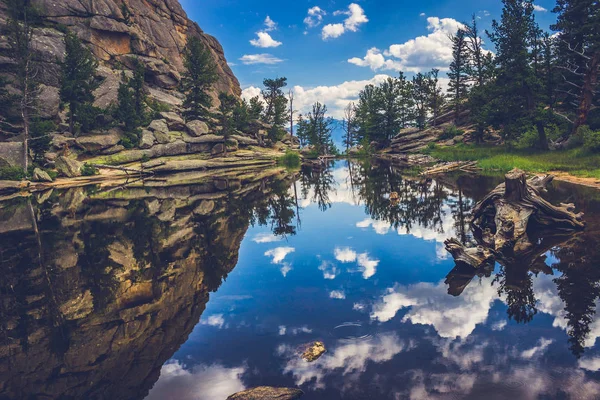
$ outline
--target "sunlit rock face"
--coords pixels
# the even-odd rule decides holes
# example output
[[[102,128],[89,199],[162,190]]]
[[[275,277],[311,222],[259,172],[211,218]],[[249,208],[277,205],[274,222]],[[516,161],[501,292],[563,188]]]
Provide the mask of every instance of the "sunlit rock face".
[[[189,36],[198,37],[211,52],[217,67],[218,80],[214,87],[215,93],[224,92],[240,96],[241,90],[238,81],[227,64],[222,46],[215,38],[203,32],[197,24],[189,19],[177,0],[111,0],[89,1],[67,0],[34,0],[44,20],[44,27],[35,28],[32,46],[36,52],[36,58],[41,64],[39,79],[43,85],[42,95],[43,117],[50,117],[58,114],[58,92],[60,72],[59,62],[65,56],[64,33],[65,27],[79,36],[100,62],[99,74],[103,81],[95,93],[97,106],[105,107],[116,99],[121,70],[131,68],[136,57],[146,66],[146,81],[149,86],[151,96],[165,103],[178,104],[181,98],[176,89],[184,69],[181,52]],[[7,40],[4,35],[0,42],[0,71],[9,70],[12,62],[7,53]],[[0,26],[6,23],[5,4],[0,2]]]
[[[271,196],[274,187],[287,191],[286,175],[277,171],[239,180],[209,181],[194,185],[152,189],[146,188],[105,191],[94,188],[75,188],[63,193],[0,203],[0,244],[1,301],[0,378],[0,398],[44,398],[129,399],[144,398],[159,376],[161,367],[186,339],[199,320],[211,292],[217,289],[224,278],[236,265],[240,243],[249,225],[253,208],[263,206]],[[194,211],[207,199],[215,204],[210,212],[199,214]]]

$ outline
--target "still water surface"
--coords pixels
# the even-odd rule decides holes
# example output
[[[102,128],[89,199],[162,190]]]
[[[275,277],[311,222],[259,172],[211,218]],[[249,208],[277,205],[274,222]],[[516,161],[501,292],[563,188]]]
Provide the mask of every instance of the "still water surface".
[[[7,398],[222,399],[240,390],[261,385],[300,387],[308,399],[600,399],[600,320],[595,314],[600,292],[600,196],[591,190],[555,183],[547,197],[554,202],[573,202],[586,213],[587,231],[567,237],[524,264],[479,272],[457,268],[442,244],[449,237],[470,242],[469,213],[474,203],[498,183],[498,178],[454,176],[431,180],[407,177],[389,166],[361,165],[341,161],[324,171],[305,170],[297,176],[283,174],[165,188],[158,186],[104,192],[96,188],[52,194],[48,199],[4,202],[0,211],[2,287],[2,341],[0,351],[0,395]],[[299,348],[314,340],[323,340],[328,352],[310,364],[299,358]],[[388,200],[391,191],[399,193],[399,203]],[[29,222],[32,211],[37,224]]]

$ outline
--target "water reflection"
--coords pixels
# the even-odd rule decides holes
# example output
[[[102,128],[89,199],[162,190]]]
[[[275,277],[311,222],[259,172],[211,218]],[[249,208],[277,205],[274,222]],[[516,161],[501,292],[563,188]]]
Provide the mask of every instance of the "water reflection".
[[[573,202],[584,211],[589,228],[576,235],[557,238],[536,238],[534,252],[478,270],[455,264],[442,247],[445,239],[455,237],[464,243],[478,243],[469,226],[471,208],[499,180],[493,177],[451,176],[431,180],[409,175],[386,164],[339,161],[322,168],[305,168],[296,175],[279,170],[208,180],[191,185],[163,186],[158,182],[106,191],[94,187],[0,203],[0,251],[1,287],[0,398],[223,399],[235,392],[258,385],[300,386],[310,399],[481,399],[493,393],[499,398],[600,398],[600,355],[596,340],[600,335],[600,321],[595,314],[600,295],[600,197],[595,192],[556,183],[548,195],[552,202]],[[312,340],[323,340],[329,352],[311,364],[298,358],[298,348]]]

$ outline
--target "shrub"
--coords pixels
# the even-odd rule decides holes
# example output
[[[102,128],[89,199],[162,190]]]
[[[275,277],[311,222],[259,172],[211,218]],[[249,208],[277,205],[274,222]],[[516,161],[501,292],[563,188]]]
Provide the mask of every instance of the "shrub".
[[[528,149],[536,147],[539,141],[539,136],[536,128],[531,127],[524,132],[514,143],[514,147],[518,149]]]
[[[51,141],[52,139],[49,133],[56,130],[56,125],[53,121],[38,120],[34,120],[31,125],[30,133],[31,137],[30,142],[30,150],[33,154],[33,158],[35,162],[41,162],[45,152],[49,150]]]
[[[600,152],[600,131],[594,131],[587,126],[583,126],[579,128],[577,133],[583,140],[584,148],[592,152]]]
[[[9,180],[18,181],[24,179],[26,177],[24,172],[22,168],[19,167],[5,166],[4,167],[0,167],[0,180]]]
[[[284,156],[280,157],[278,161],[279,161],[279,163],[287,167],[292,168],[296,168],[300,166],[301,162],[300,155],[296,152],[291,150],[287,150]]]
[[[137,147],[139,143],[139,138],[141,135],[141,130],[137,129],[136,131],[132,132],[125,132],[123,137],[121,138],[120,143],[124,147],[127,149],[131,149]]]
[[[458,128],[454,125],[450,125],[445,128],[443,132],[440,136],[440,139],[446,140],[451,139],[457,136],[464,134],[464,131]]]
[[[98,172],[97,168],[87,163],[85,163],[81,168],[81,172],[82,176],[92,176],[97,174]]]
[[[143,154],[141,159],[141,163],[145,163],[149,161],[150,161],[150,159],[148,155],[147,154]]]

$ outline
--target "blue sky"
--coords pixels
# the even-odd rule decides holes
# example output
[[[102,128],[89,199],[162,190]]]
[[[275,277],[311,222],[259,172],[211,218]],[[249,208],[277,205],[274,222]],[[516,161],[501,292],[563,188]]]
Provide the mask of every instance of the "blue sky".
[[[263,0],[180,0],[190,18],[198,22],[204,31],[216,37],[224,47],[226,57],[239,80],[246,96],[256,95],[264,77],[286,76],[293,91],[299,108],[305,110],[315,101],[325,102],[333,116],[340,117],[342,108],[355,98],[359,91],[366,83],[378,83],[388,75],[397,75],[397,70],[403,70],[410,76],[413,72],[426,71],[434,67],[440,68],[443,77],[451,56],[447,36],[455,31],[459,21],[467,21],[474,12],[477,16],[482,30],[490,28],[492,19],[500,17],[502,4],[499,0],[430,1],[399,1],[377,0],[345,1],[322,0],[275,2]],[[536,0],[536,17],[542,28],[547,29],[556,18],[551,11],[555,3],[548,0]],[[483,40],[489,42],[484,35]]]

